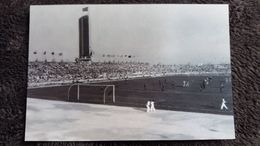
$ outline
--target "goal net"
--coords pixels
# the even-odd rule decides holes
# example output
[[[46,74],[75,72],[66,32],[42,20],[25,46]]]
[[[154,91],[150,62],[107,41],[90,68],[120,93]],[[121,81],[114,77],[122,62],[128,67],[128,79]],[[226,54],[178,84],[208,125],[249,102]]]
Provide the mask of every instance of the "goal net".
[[[92,84],[78,83],[74,83],[76,84],[72,84],[68,89],[68,101],[80,102],[93,103],[101,103],[105,104],[108,103],[112,103],[114,104],[116,99],[115,98],[115,85],[97,84]]]

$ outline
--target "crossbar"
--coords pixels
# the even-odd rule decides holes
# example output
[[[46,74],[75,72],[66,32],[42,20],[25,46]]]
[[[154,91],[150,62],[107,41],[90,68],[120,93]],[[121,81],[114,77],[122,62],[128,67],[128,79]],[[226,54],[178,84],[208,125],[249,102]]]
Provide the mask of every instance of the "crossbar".
[[[103,103],[105,104],[106,99],[105,95],[106,97],[106,90],[110,87],[112,87],[113,91],[113,103],[115,103],[115,85],[109,85],[93,84],[89,84],[79,83],[75,83],[71,85],[68,90],[68,101],[70,101],[70,91],[73,86],[77,86],[77,99],[79,102],[80,98],[80,85],[84,86],[88,86],[101,87],[105,87],[103,97]]]

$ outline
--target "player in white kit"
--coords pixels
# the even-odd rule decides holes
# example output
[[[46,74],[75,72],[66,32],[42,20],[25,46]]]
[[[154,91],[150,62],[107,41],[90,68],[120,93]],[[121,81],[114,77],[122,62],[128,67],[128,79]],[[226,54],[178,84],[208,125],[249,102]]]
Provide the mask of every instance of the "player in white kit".
[[[226,106],[226,102],[224,98],[222,98],[221,110],[223,110],[224,107],[226,110],[228,110],[228,107]]]
[[[146,108],[147,108],[147,112],[150,112],[151,111],[150,107],[151,103],[150,101],[147,101]]]
[[[155,111],[154,102],[155,101],[151,101],[150,103],[150,107],[151,109],[149,110],[154,111]]]
[[[187,86],[186,85],[186,81],[184,79],[183,83],[183,87]]]

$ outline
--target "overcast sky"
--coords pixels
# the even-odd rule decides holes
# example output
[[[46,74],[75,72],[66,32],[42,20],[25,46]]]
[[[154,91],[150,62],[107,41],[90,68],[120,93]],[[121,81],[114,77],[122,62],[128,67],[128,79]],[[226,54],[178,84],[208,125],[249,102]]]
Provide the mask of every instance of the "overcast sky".
[[[82,12],[82,8],[89,7],[90,27],[90,44],[91,48],[94,52],[93,61],[102,61],[109,58],[101,56],[104,54],[126,55],[137,56],[131,60],[148,62],[153,64],[157,63],[170,64],[184,64],[189,63],[193,64],[210,63],[230,63],[229,26],[228,5],[149,5],[62,5],[40,6],[31,6],[30,13],[30,27],[29,60],[35,60],[35,58],[42,60],[46,58],[49,60],[52,58],[51,52],[56,52],[56,60],[62,59],[66,61],[74,61],[79,55],[79,36],[78,19],[87,13]],[[125,60],[127,58],[115,57],[116,60]],[[62,57],[57,57],[60,52],[64,53]],[[45,50],[47,55],[42,55]],[[33,54],[36,50],[37,54]]]

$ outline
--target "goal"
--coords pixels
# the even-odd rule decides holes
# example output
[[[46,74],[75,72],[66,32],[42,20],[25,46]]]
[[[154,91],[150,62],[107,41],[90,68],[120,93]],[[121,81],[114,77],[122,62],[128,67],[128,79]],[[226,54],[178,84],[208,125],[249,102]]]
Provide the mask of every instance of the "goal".
[[[67,100],[70,101],[71,101],[72,97],[73,97],[72,92],[72,88],[76,89],[76,93],[73,95],[76,96],[76,100],[79,101],[83,98],[88,98],[86,97],[88,93],[83,94],[82,92],[87,92],[85,91],[80,91],[85,87],[89,87],[96,88],[94,87],[101,89],[102,95],[100,96],[103,96],[103,100],[102,98],[104,104],[106,104],[107,92],[110,88],[110,92],[112,88],[112,102],[115,103],[115,85],[96,84],[77,83],[73,83],[75,84],[70,85],[68,89],[68,94],[67,92],[68,97]]]

